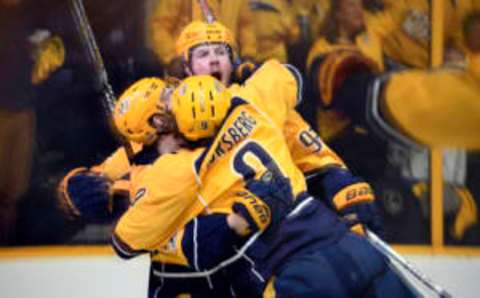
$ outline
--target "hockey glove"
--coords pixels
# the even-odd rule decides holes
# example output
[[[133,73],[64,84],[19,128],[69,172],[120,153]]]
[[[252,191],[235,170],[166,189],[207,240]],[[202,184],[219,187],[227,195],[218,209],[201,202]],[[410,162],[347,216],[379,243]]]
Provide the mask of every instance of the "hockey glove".
[[[247,221],[248,225],[248,229],[238,232],[243,236],[251,234],[259,230],[263,230],[267,228],[271,221],[271,214],[269,206],[261,199],[254,194],[248,191],[243,191],[241,192],[237,192],[234,203],[232,208],[234,212],[240,216]]]
[[[237,65],[236,66],[234,71],[235,75],[235,81],[239,83],[242,83],[252,75],[255,71],[257,69],[257,65],[250,59],[244,59],[242,62]]]
[[[352,229],[352,231],[363,234],[363,229],[357,225],[360,224],[369,229],[381,237],[384,237],[384,230],[382,218],[375,203],[375,198],[372,189],[367,183],[362,182],[350,185],[344,188],[335,195],[333,202],[338,212],[348,223]]]
[[[289,212],[293,204],[294,198],[293,193],[289,179],[281,175],[268,171],[259,179],[253,179],[247,182],[246,185],[247,190],[263,201],[270,211],[270,227],[275,228],[278,224]]]
[[[110,188],[110,184],[109,180],[84,168],[78,168],[70,172],[59,185],[58,194],[59,207],[67,216],[74,219],[81,218],[89,222],[95,222],[100,223],[112,220],[113,206],[113,197]]]

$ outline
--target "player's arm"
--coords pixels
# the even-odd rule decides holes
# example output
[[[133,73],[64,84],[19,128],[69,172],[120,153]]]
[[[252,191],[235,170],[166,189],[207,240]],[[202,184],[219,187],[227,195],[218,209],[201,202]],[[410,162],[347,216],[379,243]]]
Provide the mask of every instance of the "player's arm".
[[[318,198],[322,200],[333,210],[352,222],[352,224],[360,223],[381,234],[383,228],[380,216],[375,205],[375,197],[369,184],[353,174],[346,166],[339,156],[324,143],[319,136],[296,112],[292,112],[284,129],[284,133],[288,141],[289,148],[295,163],[305,174],[307,181],[308,192]]]
[[[129,192],[130,186],[129,179],[129,175],[132,168],[123,147],[118,149],[113,153],[102,163],[91,168],[81,167],[73,169],[62,179],[57,189],[57,200],[60,210],[68,217],[72,219],[81,219],[90,222],[108,222],[118,218],[119,215],[125,211],[129,204]],[[141,145],[133,144],[135,152],[141,150]]]
[[[297,104],[301,101],[303,90],[303,81],[300,74],[296,68],[292,66],[282,64],[275,60],[269,60],[260,66],[254,73],[244,84],[244,88],[240,89],[239,94],[234,94],[246,99],[257,108],[268,115],[279,127],[283,127],[285,121],[290,110],[294,109]]]
[[[307,175],[307,179],[308,191],[317,198],[323,200],[332,210],[336,210],[339,215],[349,222],[352,227],[357,224],[361,224],[367,227],[379,235],[383,235],[383,221],[376,205],[375,196],[371,186],[360,178],[352,174],[348,169],[336,167],[331,167],[323,170],[314,172]],[[359,228],[361,233],[361,227],[355,227]]]
[[[178,228],[183,226],[190,220],[202,212],[204,207],[198,197],[197,190],[197,184],[193,170],[193,160],[203,151],[199,150],[193,151],[184,150],[174,154],[163,155],[154,163],[146,168],[132,182],[133,194],[132,205],[121,217],[114,230],[115,237],[119,239],[134,251],[141,250],[151,250],[167,243],[168,239],[175,233]]]
[[[302,117],[301,115],[294,110],[292,110],[289,114],[283,130],[284,135],[291,154],[296,166],[304,173],[308,173],[320,169],[335,166],[335,167],[346,168],[346,166],[341,158],[331,149]]]
[[[71,171],[64,177],[57,190],[57,201],[60,209],[65,215],[71,219],[80,219],[89,222],[110,222],[115,219],[128,208],[128,196],[121,192],[114,193],[114,183],[103,175],[85,168],[76,168]]]
[[[124,147],[120,147],[116,150],[102,162],[99,164],[91,167],[91,171],[101,174],[105,176],[109,179],[113,181],[120,179],[130,172],[131,168],[131,164],[128,157]],[[134,142],[130,142],[131,146],[133,150],[134,154],[141,152],[143,148],[142,144]]]

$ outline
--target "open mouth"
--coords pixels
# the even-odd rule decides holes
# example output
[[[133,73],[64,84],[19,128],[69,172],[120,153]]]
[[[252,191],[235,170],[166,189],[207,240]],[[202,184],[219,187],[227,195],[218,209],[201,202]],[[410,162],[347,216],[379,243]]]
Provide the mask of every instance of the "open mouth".
[[[215,78],[220,81],[222,80],[222,76],[221,72],[217,71],[213,72],[210,74],[210,75],[214,77]]]

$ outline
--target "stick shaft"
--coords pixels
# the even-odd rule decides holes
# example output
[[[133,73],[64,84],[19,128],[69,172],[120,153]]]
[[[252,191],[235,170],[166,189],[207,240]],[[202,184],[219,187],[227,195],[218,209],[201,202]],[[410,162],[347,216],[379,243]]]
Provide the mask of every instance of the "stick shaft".
[[[201,10],[205,20],[209,23],[213,23],[216,19],[214,14],[207,2],[207,0],[197,0],[199,6]]]
[[[115,104],[115,97],[112,86],[109,81],[108,74],[106,70],[105,65],[87,16],[85,10],[82,0],[69,0],[69,7],[73,17],[76,28],[80,35],[83,45],[86,49],[89,61],[93,65],[97,81],[101,89],[103,96],[101,101],[104,112],[108,122],[110,123],[112,117]],[[133,150],[129,142],[117,134],[117,135],[129,158],[130,161],[134,154]]]
[[[452,296],[445,290],[431,281],[425,274],[420,271],[403,257],[394,250],[386,243],[382,240],[374,233],[366,229],[367,238],[371,244],[379,250],[383,254],[390,259],[394,260],[398,263],[404,268],[412,274],[421,282],[426,286],[435,292],[441,297],[448,298]]]

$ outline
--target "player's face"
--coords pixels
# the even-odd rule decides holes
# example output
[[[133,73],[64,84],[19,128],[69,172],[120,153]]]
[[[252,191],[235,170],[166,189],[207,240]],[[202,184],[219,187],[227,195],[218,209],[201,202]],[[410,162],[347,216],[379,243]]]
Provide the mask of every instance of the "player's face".
[[[222,44],[207,44],[203,45],[199,45],[192,50],[191,55],[190,69],[186,70],[189,75],[212,75],[227,86],[230,84],[231,77],[233,69],[232,63],[230,59],[230,54],[227,46]]]
[[[185,140],[182,138],[172,133],[170,134],[164,134],[159,136],[159,139],[157,143],[157,149],[160,154],[165,154],[172,153],[176,152],[182,148],[182,146],[185,146]]]

